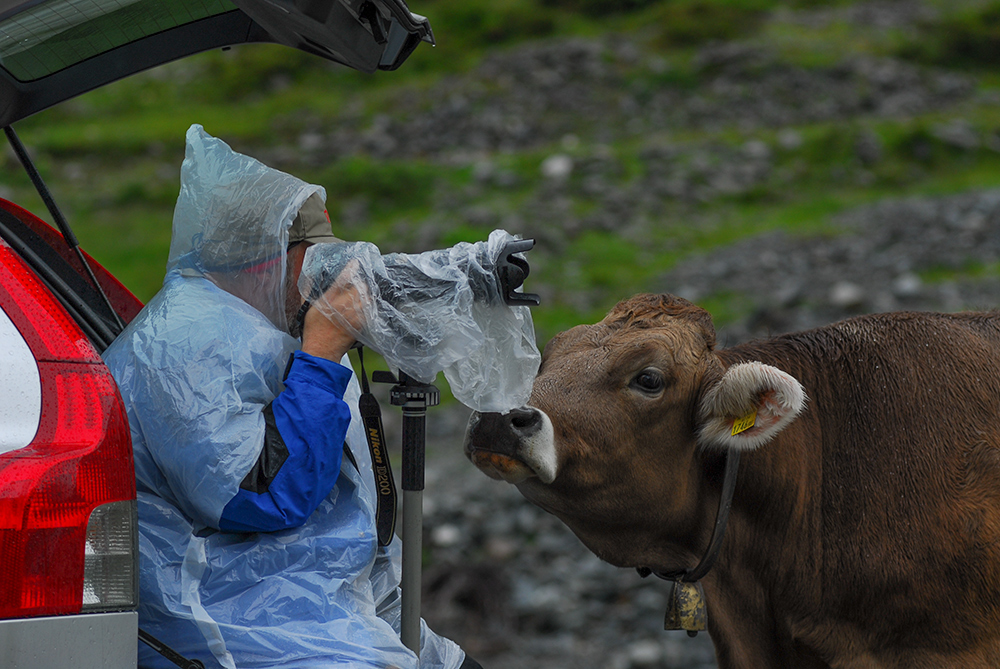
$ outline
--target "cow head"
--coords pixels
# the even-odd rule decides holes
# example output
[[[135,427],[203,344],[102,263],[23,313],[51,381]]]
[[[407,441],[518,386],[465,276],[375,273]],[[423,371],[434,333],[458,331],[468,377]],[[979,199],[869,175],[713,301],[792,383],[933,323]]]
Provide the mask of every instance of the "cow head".
[[[546,347],[528,406],[505,413],[473,413],[466,438],[465,453],[486,475],[515,484],[526,497],[561,518],[591,550],[604,559],[620,566],[677,567],[676,560],[688,558],[702,543],[704,529],[710,529],[716,507],[706,503],[704,453],[726,449],[756,449],[772,439],[802,408],[805,396],[797,380],[775,368],[755,361],[727,366],[715,351],[715,331],[707,311],[671,295],[639,295],[617,305],[600,323],[576,327],[555,337]]]

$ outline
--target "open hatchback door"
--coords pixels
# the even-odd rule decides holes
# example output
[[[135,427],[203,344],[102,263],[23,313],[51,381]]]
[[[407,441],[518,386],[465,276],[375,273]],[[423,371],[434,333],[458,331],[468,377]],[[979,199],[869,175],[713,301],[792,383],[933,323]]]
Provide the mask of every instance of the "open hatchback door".
[[[201,51],[247,43],[280,43],[365,72],[397,69],[421,41],[434,42],[428,19],[410,12],[402,0],[237,0],[34,0],[0,0],[0,128],[63,101],[130,75]]]

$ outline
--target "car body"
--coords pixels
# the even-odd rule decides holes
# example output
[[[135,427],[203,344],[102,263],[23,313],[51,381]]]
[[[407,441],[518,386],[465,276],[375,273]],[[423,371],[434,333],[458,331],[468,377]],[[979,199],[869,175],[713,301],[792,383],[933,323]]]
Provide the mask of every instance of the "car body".
[[[284,44],[365,72],[396,69],[421,41],[433,41],[427,20],[410,12],[402,0],[237,0],[0,0],[0,124],[40,193],[57,227],[14,203],[0,198],[0,653],[6,667],[135,667],[137,642],[138,541],[135,482],[129,428],[119,392],[100,354],[143,305],[125,287],[81,249],[13,129],[13,123],[72,97],[143,70],[205,50],[255,42]]]

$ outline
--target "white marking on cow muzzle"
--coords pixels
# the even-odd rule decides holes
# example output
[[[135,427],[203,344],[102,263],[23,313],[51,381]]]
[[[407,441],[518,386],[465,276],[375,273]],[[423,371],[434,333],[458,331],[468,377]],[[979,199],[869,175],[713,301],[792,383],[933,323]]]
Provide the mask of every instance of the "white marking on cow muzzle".
[[[465,452],[474,464],[490,477],[517,484],[533,476],[546,484],[554,482],[558,469],[558,460],[555,445],[553,428],[548,416],[541,411],[532,407],[522,407],[503,413],[474,413],[470,419],[465,442]]]
[[[524,429],[524,434],[521,438],[521,449],[520,455],[527,465],[531,467],[541,482],[549,484],[555,480],[558,472],[558,459],[555,444],[553,427],[550,418],[542,411],[529,406],[524,408],[535,413],[538,417],[532,424],[530,431]],[[517,418],[512,418],[513,429],[518,433]]]

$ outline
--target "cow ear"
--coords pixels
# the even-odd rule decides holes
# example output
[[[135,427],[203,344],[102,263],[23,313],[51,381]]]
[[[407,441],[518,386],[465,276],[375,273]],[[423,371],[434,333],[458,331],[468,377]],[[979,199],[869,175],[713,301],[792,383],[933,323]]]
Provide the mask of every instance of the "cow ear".
[[[803,388],[795,378],[776,368],[759,362],[747,362],[730,366],[719,382],[707,390],[701,401],[699,413],[700,426],[698,440],[702,446],[752,450],[768,442],[797,416],[805,404],[806,398]]]

